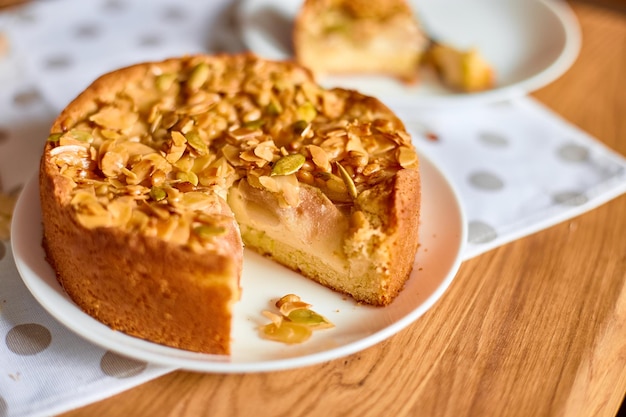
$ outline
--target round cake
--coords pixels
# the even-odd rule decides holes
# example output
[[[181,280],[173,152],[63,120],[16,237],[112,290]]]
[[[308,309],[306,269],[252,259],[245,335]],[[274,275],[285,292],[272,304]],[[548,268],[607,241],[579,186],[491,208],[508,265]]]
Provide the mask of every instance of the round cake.
[[[244,245],[334,290],[350,295],[359,302],[382,306],[392,303],[411,273],[417,252],[420,203],[420,183],[417,154],[401,121],[378,100],[349,90],[320,88],[308,70],[294,63],[268,61],[249,54],[233,55],[194,55],[135,65],[103,75],[71,102],[54,122],[41,159],[40,190],[43,219],[43,243],[48,260],[67,294],[88,314],[116,330],[160,344],[198,352],[229,355],[232,308],[239,298]]]

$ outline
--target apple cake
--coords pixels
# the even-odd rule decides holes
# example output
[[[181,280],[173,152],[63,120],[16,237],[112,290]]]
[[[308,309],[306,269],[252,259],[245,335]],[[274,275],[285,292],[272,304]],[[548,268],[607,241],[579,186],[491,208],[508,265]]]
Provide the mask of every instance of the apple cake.
[[[309,68],[316,74],[337,74],[348,73],[389,75],[409,83],[417,81],[419,64],[428,42],[412,10],[405,0],[382,0],[378,1],[360,0],[305,0],[297,15],[294,25],[293,40],[295,56],[299,63]]]
[[[43,216],[43,243],[48,260],[67,294],[83,311],[112,328],[156,343],[197,352],[229,354],[232,307],[239,299],[244,245],[332,289],[352,296],[356,301],[384,307],[400,292],[413,266],[417,250],[420,195],[418,156],[401,121],[377,99],[343,89],[326,90],[315,83],[310,71],[294,63],[263,60],[251,54],[234,55],[196,55],[138,64],[103,75],[71,102],[54,121],[40,164],[40,193]]]

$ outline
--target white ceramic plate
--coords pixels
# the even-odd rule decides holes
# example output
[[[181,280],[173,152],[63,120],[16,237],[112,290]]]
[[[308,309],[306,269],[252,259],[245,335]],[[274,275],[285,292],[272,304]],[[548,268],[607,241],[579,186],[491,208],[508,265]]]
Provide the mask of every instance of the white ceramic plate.
[[[493,102],[513,98],[545,86],[556,79],[566,71],[576,59],[580,46],[581,38],[577,20],[569,7],[563,0],[411,0],[410,2],[430,36],[461,48],[476,46],[495,69],[497,80],[496,88],[484,92],[472,93],[455,93],[442,86],[431,73],[423,71],[421,82],[413,86],[408,86],[389,78],[377,76],[343,76],[325,77],[319,80],[324,86],[339,86],[356,89],[367,94],[377,96],[383,100],[429,106]],[[284,59],[292,57],[291,34],[295,17],[303,0],[241,0],[238,16],[242,39],[250,50],[264,57],[272,59]]]
[[[36,177],[30,181],[24,189],[16,205],[12,227],[13,252],[18,270],[31,293],[49,313],[70,329],[90,341],[105,348],[136,359],[191,370],[210,372],[252,372],[278,370],[305,366],[351,354],[380,342],[407,326],[423,314],[442,296],[458,270],[466,237],[466,222],[457,196],[446,177],[429,161],[422,156],[421,165],[423,189],[423,203],[420,234],[420,246],[413,272],[404,290],[390,306],[381,308],[360,305],[264,258],[248,251],[244,257],[244,270],[242,279],[243,295],[234,312],[232,355],[228,357],[193,353],[155,344],[114,331],[82,312],[68,297],[57,282],[53,271],[45,260],[41,242],[41,215]],[[268,322],[261,312],[271,308],[272,300],[288,293],[296,293],[313,305],[313,309],[329,318],[337,327],[318,331],[306,343],[290,346],[261,339],[257,333],[258,326]]]

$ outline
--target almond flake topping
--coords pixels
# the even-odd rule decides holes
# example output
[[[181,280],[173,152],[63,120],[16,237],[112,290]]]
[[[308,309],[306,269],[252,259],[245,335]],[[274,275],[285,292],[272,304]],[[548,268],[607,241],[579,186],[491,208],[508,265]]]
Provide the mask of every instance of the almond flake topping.
[[[216,196],[224,197],[231,186],[244,177],[252,185],[275,194],[281,205],[293,207],[300,204],[300,186],[317,187],[334,203],[354,206],[361,191],[392,177],[400,169],[417,167],[418,159],[408,134],[391,112],[375,100],[347,90],[326,90],[315,83],[306,71],[292,64],[264,61],[249,55],[232,56],[194,56],[145,66],[145,73],[133,75],[111,95],[90,103],[91,112],[78,121],[68,117],[50,135],[47,142],[49,159],[73,185],[72,203],[77,213],[77,220],[87,228],[122,227],[195,247],[209,244],[233,220],[215,215],[209,220],[203,212],[217,204]]]
[[[279,299],[274,305],[279,309],[279,314],[269,311],[262,311],[263,315],[270,319],[271,323],[261,326],[259,330],[262,338],[287,344],[298,344],[306,341],[312,336],[313,331],[317,330],[333,328],[334,324],[324,317],[311,309],[311,305],[302,301],[299,296],[292,294],[287,294]]]

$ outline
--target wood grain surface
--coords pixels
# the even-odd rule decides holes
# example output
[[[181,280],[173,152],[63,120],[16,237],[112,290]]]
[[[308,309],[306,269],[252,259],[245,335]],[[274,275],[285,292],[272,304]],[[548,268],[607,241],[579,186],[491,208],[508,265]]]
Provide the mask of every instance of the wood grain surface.
[[[465,262],[447,294],[421,319],[388,340],[362,352],[326,363],[292,371],[239,375],[216,375],[177,371],[103,401],[68,413],[64,417],[137,415],[189,417],[208,416],[431,416],[435,417],[496,416],[615,416],[626,389],[626,196],[622,196],[590,212]],[[583,30],[583,46],[578,60],[564,76],[532,96],[621,154],[626,156],[626,15],[588,3],[571,3]]]

